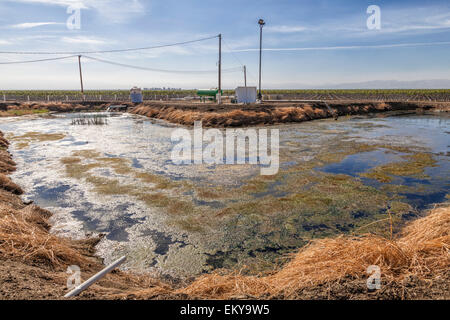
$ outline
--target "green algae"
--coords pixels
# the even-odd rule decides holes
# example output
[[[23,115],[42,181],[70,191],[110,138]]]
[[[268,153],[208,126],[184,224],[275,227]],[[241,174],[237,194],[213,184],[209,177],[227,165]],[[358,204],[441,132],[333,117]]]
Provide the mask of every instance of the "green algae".
[[[337,234],[359,234],[370,232],[389,237],[391,220],[395,228],[402,223],[402,216],[413,210],[398,194],[405,191],[405,186],[393,186],[378,189],[364,184],[358,177],[320,172],[317,168],[325,164],[339,162],[349,155],[380,149],[406,153],[404,162],[415,162],[414,169],[402,171],[418,173],[421,166],[417,163],[430,164],[429,158],[414,152],[411,148],[338,140],[317,149],[310,160],[297,162],[272,176],[255,175],[236,187],[230,187],[206,182],[174,181],[170,178],[133,168],[129,159],[105,157],[94,150],[75,151],[70,157],[62,159],[69,177],[81,179],[92,185],[95,192],[105,195],[127,195],[164,214],[168,225],[188,233],[215,234],[215,240],[208,244],[212,248],[206,265],[231,266],[248,265],[253,272],[264,271],[264,264],[259,261],[266,261],[267,267],[286,253],[305,244],[312,239],[333,236]],[[107,167],[116,174],[134,178],[134,183],[122,183],[119,177],[97,177],[94,170]],[[196,204],[194,198],[218,201],[223,206],[211,207]],[[387,212],[388,203],[390,207],[391,218]],[[396,173],[400,170],[397,166]]]
[[[420,178],[426,178],[426,174],[425,176],[424,173],[425,168],[435,166],[436,162],[433,158],[431,154],[425,153],[414,153],[416,154],[402,156],[406,161],[391,163],[384,165],[379,166],[374,168],[368,172],[360,174],[363,177],[370,178],[385,183],[392,182],[394,178],[393,176],[414,176]]]
[[[62,139],[67,136],[63,133],[51,133],[33,132],[29,132],[22,135],[7,135],[7,139],[16,142],[16,149],[21,150],[29,147],[31,143],[39,142],[52,141],[57,141]]]
[[[150,207],[157,208],[163,208],[165,213],[172,215],[183,215],[190,214],[196,210],[190,201],[180,200],[180,196],[174,195],[170,195],[159,191],[166,189],[181,188],[184,184],[174,182],[167,178],[157,175],[141,171],[131,167],[131,162],[127,159],[121,158],[105,157],[95,150],[79,150],[72,152],[72,156],[61,159],[61,163],[65,165],[65,172],[68,177],[82,180],[93,186],[93,191],[102,195],[127,195],[135,198]],[[124,175],[136,177],[136,184],[123,183],[117,178],[109,178],[96,175],[92,170],[100,168],[106,168],[110,169],[119,175]],[[183,219],[182,226],[186,224]]]

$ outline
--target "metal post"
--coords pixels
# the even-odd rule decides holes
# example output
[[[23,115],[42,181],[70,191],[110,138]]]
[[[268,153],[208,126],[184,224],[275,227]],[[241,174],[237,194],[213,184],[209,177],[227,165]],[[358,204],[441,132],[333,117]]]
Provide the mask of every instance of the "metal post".
[[[247,86],[247,80],[246,71],[246,67],[245,64],[243,68],[244,72],[244,84],[246,88]]]
[[[259,23],[260,27],[260,43],[259,62],[259,91],[258,98],[261,102],[262,100],[261,81],[261,75],[262,51],[262,30],[265,23],[263,19],[260,19],[258,23]]]
[[[123,256],[104,269],[87,280],[69,292],[65,295],[64,296],[65,298],[69,298],[79,294],[80,293],[89,287],[94,283],[102,278],[108,273],[110,272],[121,264],[126,260],[126,256]]]
[[[219,34],[219,55],[218,72],[218,104],[221,104],[221,58],[222,60],[221,54],[222,36],[223,35]]]
[[[81,91],[82,95],[84,93],[83,82],[82,76],[81,61],[81,55],[78,56],[79,67],[80,79],[81,87]]]

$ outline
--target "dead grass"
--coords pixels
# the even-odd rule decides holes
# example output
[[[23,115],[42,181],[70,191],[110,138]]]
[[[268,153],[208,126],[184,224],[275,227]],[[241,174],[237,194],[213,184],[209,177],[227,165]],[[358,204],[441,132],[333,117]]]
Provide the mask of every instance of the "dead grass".
[[[260,111],[234,110],[223,112],[202,112],[194,110],[184,110],[172,107],[140,106],[132,110],[133,113],[153,118],[163,119],[173,123],[177,123],[185,125],[193,125],[195,121],[203,120],[203,126],[230,127],[236,127],[246,125],[267,124],[291,122],[299,122],[307,120],[327,117],[327,112],[319,108],[313,108],[307,104],[300,107],[281,107],[273,109],[263,109]]]
[[[0,150],[0,173],[8,173],[12,172],[16,169],[15,165],[16,165],[14,161],[11,159],[10,155],[7,150],[1,149]]]
[[[338,281],[347,276],[352,276],[358,278],[367,278],[366,270],[369,265],[377,265],[381,268],[382,276],[385,280],[400,280],[407,276],[413,275],[423,278],[435,277],[446,272],[450,266],[449,252],[450,248],[450,207],[434,209],[427,217],[417,220],[406,227],[401,236],[393,241],[372,235],[367,235],[360,237],[340,237],[332,239],[323,239],[314,241],[295,254],[290,262],[279,271],[266,277],[246,276],[238,274],[220,275],[216,273],[202,276],[190,285],[176,292],[202,298],[228,299],[238,296],[267,297],[281,297],[291,299],[298,298],[297,294],[302,288],[314,286],[331,281]]]
[[[86,105],[70,103],[66,103],[50,102],[46,103],[40,102],[39,103],[33,102],[25,103],[12,103],[6,106],[4,110],[0,111],[0,117],[4,117],[19,116],[37,114],[46,114],[50,112],[70,112],[93,111],[106,110],[109,104],[106,103],[97,105]]]
[[[242,106],[236,105],[227,105],[222,107],[214,105],[187,103],[182,104],[172,103],[148,103],[137,106],[130,112],[133,113],[184,125],[193,125],[195,121],[202,121],[204,126],[225,127],[251,126],[253,125],[298,122],[333,117],[337,115],[342,116],[346,115],[363,114],[395,110],[416,109],[417,105],[396,104],[382,103],[361,103],[355,102],[347,104],[330,103],[331,113],[323,103],[297,103],[293,102],[288,104],[278,103],[265,103],[261,105]]]
[[[9,147],[9,143],[8,140],[7,140],[3,137],[3,133],[0,137],[0,148],[3,149],[7,149]]]
[[[63,239],[49,233],[49,226],[43,211],[34,207],[26,207],[21,210],[15,210],[4,204],[0,204],[0,255],[5,258],[16,259],[30,263],[38,263],[43,264],[53,269],[62,269],[71,264],[88,265],[90,260],[70,245],[70,240]]]
[[[23,192],[22,188],[13,182],[11,180],[8,176],[5,175],[0,173],[0,188],[1,188],[12,193],[19,195],[23,193]]]

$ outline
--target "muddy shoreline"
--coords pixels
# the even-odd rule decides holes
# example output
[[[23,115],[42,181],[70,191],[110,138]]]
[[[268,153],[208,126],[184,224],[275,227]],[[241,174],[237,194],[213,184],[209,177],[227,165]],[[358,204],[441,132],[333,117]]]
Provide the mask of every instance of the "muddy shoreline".
[[[145,102],[137,105],[129,102],[106,103],[101,101],[70,103],[57,103],[51,102],[47,103],[33,102],[28,103],[14,102],[0,102],[0,117],[52,112],[76,112],[105,111],[110,105],[127,105],[129,113],[146,116],[151,118],[164,120],[171,123],[192,126],[195,121],[202,121],[204,127],[236,127],[295,123],[312,120],[355,115],[364,115],[377,113],[398,112],[405,112],[412,111],[417,113],[432,112],[450,112],[450,102],[391,102],[342,100],[342,101],[305,102],[285,101],[270,101],[259,104],[242,105],[226,103],[222,104],[174,101],[170,102],[162,101]]]
[[[83,271],[82,279],[86,279],[104,268],[103,262],[95,254],[95,247],[103,236],[79,240],[58,237],[50,233],[51,226],[49,222],[52,213],[31,203],[24,203],[20,197],[23,193],[22,188],[14,183],[8,176],[16,169],[16,164],[8,150],[9,143],[0,131],[0,288],[0,300],[7,299],[27,300],[32,299],[62,299],[67,290],[66,283],[68,276],[66,272],[68,265],[79,265]],[[116,295],[128,290],[137,290],[154,287],[158,282],[158,287],[167,287],[152,278],[138,275],[131,275],[117,270],[93,286],[85,293],[74,299],[117,299]]]
[[[397,277],[390,274],[382,280],[384,285],[382,290],[370,293],[365,285],[366,274],[360,265],[355,272],[350,265],[344,265],[344,270],[338,268],[326,259],[328,250],[346,250],[361,243],[361,239],[348,239],[340,237],[346,241],[327,239],[318,241],[316,247],[306,247],[297,254],[299,259],[303,261],[310,255],[323,257],[324,261],[311,261],[311,266],[298,265],[295,258],[271,277],[252,277],[210,274],[187,283],[170,283],[156,280],[149,275],[137,275],[118,271],[114,272],[82,294],[78,299],[209,299],[222,298],[245,299],[253,298],[268,299],[448,299],[450,278],[448,271],[442,272],[449,268],[444,251],[439,255],[449,244],[448,226],[450,218],[450,209],[442,209],[433,214],[433,218],[439,220],[437,225],[444,227],[444,231],[433,229],[432,221],[423,223],[428,229],[423,241],[416,244],[423,251],[431,245],[425,241],[432,241],[433,255],[419,258],[426,258],[433,262],[427,274],[417,274],[410,261],[396,261],[393,266],[395,273],[409,276]],[[15,170],[15,164],[7,150],[9,144],[0,132],[0,182],[0,267],[2,271],[0,279],[0,299],[60,299],[66,291],[66,267],[75,263],[81,267],[84,279],[103,268],[102,261],[95,256],[95,245],[99,242],[98,238],[79,241],[57,237],[50,234],[50,226],[48,222],[51,213],[32,204],[24,204],[19,196],[24,191],[7,176]],[[299,282],[296,273],[308,270],[320,263],[327,266],[327,271],[332,273],[326,278],[314,279],[314,274],[308,275],[302,280],[307,281],[309,276],[312,284],[299,286],[294,292],[287,292],[282,288],[273,287],[273,282],[281,284],[283,279],[292,278],[294,282]],[[366,260],[360,262],[364,264],[386,258],[389,265],[392,252],[381,252],[369,245],[354,254],[359,258],[362,251]],[[391,246],[389,240],[377,238],[367,238],[379,246]],[[236,292],[236,283],[243,283],[246,290]],[[405,250],[405,257],[411,248],[403,248],[399,237],[399,250]],[[420,224],[423,218],[415,221]],[[317,246],[322,248],[317,252]],[[417,253],[413,250],[415,259]]]
[[[165,120],[169,122],[183,125],[192,126],[195,121],[202,121],[203,126],[214,127],[235,127],[295,123],[312,120],[354,115],[363,115],[394,111],[406,111],[423,112],[427,111],[446,112],[450,111],[450,103],[402,102],[360,102],[356,101],[340,102],[331,102],[327,102],[329,109],[324,102],[308,102],[304,103],[292,102],[265,102],[261,104],[242,105],[230,104],[219,105],[195,103],[190,104],[182,103],[171,103],[157,102],[141,104],[131,109],[130,113],[146,116],[152,118]]]

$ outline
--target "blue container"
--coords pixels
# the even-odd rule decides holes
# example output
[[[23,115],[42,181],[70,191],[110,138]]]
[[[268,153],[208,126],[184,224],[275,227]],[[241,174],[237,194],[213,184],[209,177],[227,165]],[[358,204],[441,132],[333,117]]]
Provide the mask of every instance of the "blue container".
[[[141,103],[143,102],[143,98],[141,93],[132,93],[130,94],[131,98],[131,101],[134,103]]]
[[[143,102],[143,98],[141,89],[136,87],[135,87],[130,90],[130,97],[132,102],[135,103],[141,103]]]

